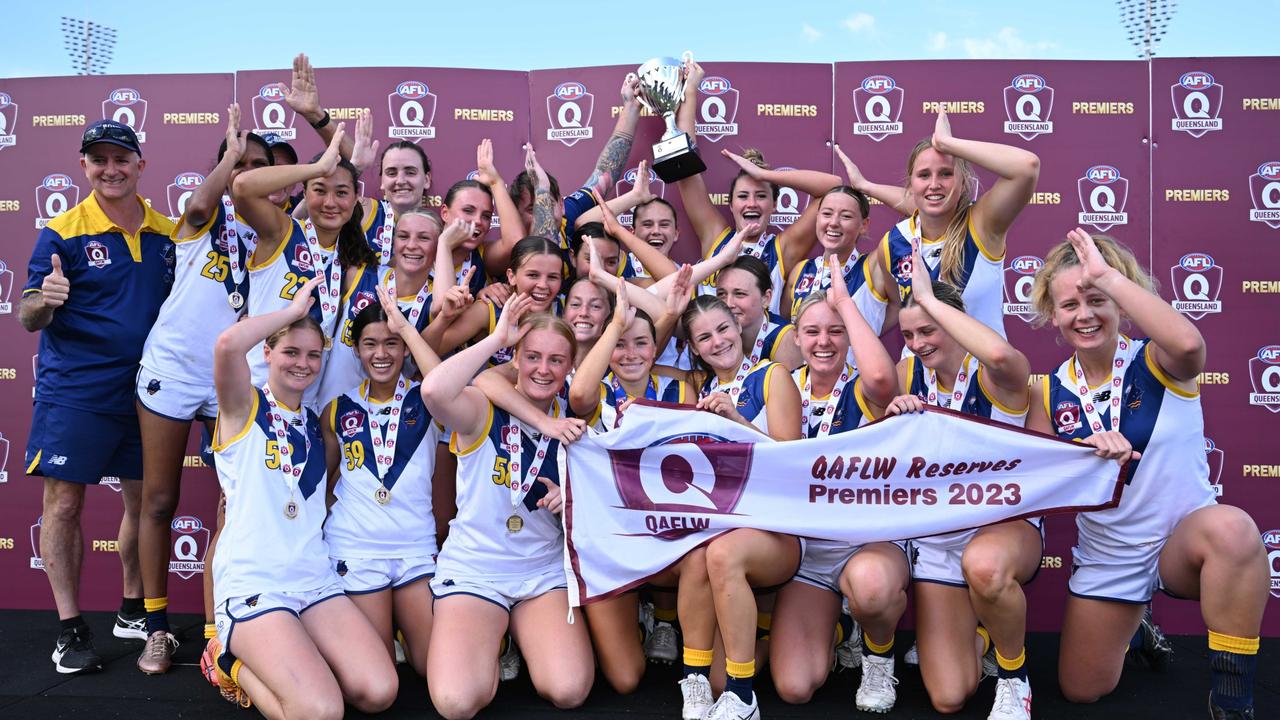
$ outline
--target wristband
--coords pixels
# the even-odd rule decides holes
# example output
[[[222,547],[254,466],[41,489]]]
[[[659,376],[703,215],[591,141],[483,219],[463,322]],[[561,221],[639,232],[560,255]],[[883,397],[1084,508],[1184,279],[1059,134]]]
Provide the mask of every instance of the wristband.
[[[323,116],[318,122],[310,123],[313,129],[321,129],[330,123],[331,119],[329,111],[325,109]]]

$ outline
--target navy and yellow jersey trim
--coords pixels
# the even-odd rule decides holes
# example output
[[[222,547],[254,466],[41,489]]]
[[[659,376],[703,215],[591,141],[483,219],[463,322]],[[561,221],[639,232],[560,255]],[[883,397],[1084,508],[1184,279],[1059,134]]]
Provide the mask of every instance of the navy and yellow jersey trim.
[[[380,229],[386,215],[386,206],[384,202],[374,198],[369,198],[372,205],[372,212],[365,213],[362,221],[362,225],[361,229],[371,243],[377,240],[375,231],[371,237],[369,231],[376,228]]]
[[[98,202],[96,194],[91,192],[86,200],[60,215],[50,220],[47,227],[65,239],[71,239],[76,237],[119,233],[125,241],[133,261],[138,262],[142,261],[141,235],[146,232],[171,238],[174,231],[174,223],[147,204],[141,196],[134,196],[144,211],[143,221],[137,233],[129,233],[108,218]]]
[[[305,232],[301,224],[297,219],[289,218],[289,224],[275,250],[271,255],[260,262],[254,262],[256,251],[251,258],[246,268],[250,271],[256,271],[271,265],[280,257],[295,236],[305,245]]]
[[[563,199],[564,207],[561,228],[561,239],[562,249],[569,251],[571,247],[569,237],[575,229],[578,218],[596,205],[594,198],[591,193],[591,188],[584,186]]]
[[[877,419],[863,393],[860,375],[855,373],[847,383],[853,390],[842,395],[834,411],[829,434],[838,434],[856,429],[862,425],[865,418],[868,422]],[[796,371],[796,385],[802,392],[809,368],[805,365]],[[801,427],[802,435],[811,438],[816,437],[818,426]],[[814,400],[825,400],[831,396],[827,395]]]
[[[751,423],[760,413],[765,411],[769,397],[769,390],[773,373],[777,370],[787,374],[786,368],[779,363],[762,358],[744,377],[737,400],[737,410]],[[716,378],[713,373],[703,383],[699,390],[700,397],[707,395]]]
[[[769,317],[770,327],[767,333],[764,348],[764,356],[772,360],[781,342],[786,335],[795,333],[795,327],[784,318],[774,313],[768,312]]]
[[[987,373],[985,367],[979,364],[975,380],[980,390],[987,399],[990,404],[1008,415],[1020,415],[1029,411],[1030,404],[1029,400],[1019,409],[1010,408],[999,401],[995,392],[988,388],[985,379]]]
[[[970,382],[960,407],[951,407],[950,409],[966,414],[987,418],[992,418],[993,409],[1015,416],[1023,415],[1027,412],[1026,408],[1019,410],[1011,410],[996,402],[985,389],[980,379],[983,371],[980,361],[974,375],[978,375],[978,381]],[[928,388],[924,376],[925,369],[922,363],[916,362],[917,358],[908,355],[907,362],[909,386],[908,392],[926,400],[928,396]],[[943,393],[940,386],[938,392]]]
[[[1144,348],[1144,360],[1153,377],[1161,383],[1164,387],[1178,396],[1187,399],[1193,399],[1199,397],[1199,384],[1197,380],[1196,391],[1188,391],[1179,386],[1158,363],[1152,352],[1154,344],[1148,341]]]
[[[763,250],[761,259],[771,271],[776,270],[781,278],[780,284],[785,284],[788,275],[781,243],[781,234],[776,234],[766,244]],[[709,259],[724,248],[732,236],[736,233],[735,229],[726,227],[721,233],[710,249],[704,256],[704,260]],[[703,285],[714,286],[718,272],[704,280]],[[781,292],[782,287],[775,287],[775,292]],[[748,242],[744,240],[744,245]]]
[[[189,210],[183,213],[178,222],[174,224],[174,229],[170,236],[171,241],[177,244],[183,244],[199,240],[207,233],[212,236],[215,227],[220,229],[225,223],[225,209],[220,201],[214,211],[202,226],[196,228],[190,237],[180,238],[179,234],[181,230],[189,225],[188,218]],[[218,238],[214,237],[215,243]]]
[[[477,451],[487,443],[491,444],[496,457],[509,459],[509,451],[504,442],[503,435],[511,418],[507,412],[490,403],[484,432],[475,443],[460,452],[455,451],[459,441],[456,431],[451,438],[450,446],[457,456],[461,458]],[[548,444],[546,450],[547,455],[539,471],[539,476],[548,478],[557,485],[561,483],[559,464],[557,460],[561,449],[558,441],[553,439]],[[521,465],[527,469],[534,461],[537,443],[528,432],[523,432],[521,440]],[[538,503],[548,492],[542,483],[534,482],[524,498],[523,504],[530,512],[538,510]],[[551,416],[560,417],[560,402],[554,402]],[[464,480],[473,480],[476,478],[460,478]],[[565,416],[573,416],[568,411]]]
[[[218,442],[220,428],[222,424],[222,414],[220,410],[215,420],[215,426],[213,436],[212,451],[217,452],[224,451],[245,437],[253,425],[258,412],[262,395],[261,391],[255,388],[253,394],[252,401],[244,425],[230,438],[224,442]]]
[[[1041,394],[1046,416],[1052,418],[1052,415],[1050,407],[1050,381],[1048,375],[1047,375],[1041,379]]]
[[[909,258],[911,253],[911,239],[917,233],[916,224],[919,214],[914,214],[887,231],[881,240],[881,253],[884,259],[884,270],[892,277],[899,287],[900,294],[904,299],[910,291],[910,277],[903,265],[903,261]],[[967,220],[967,233],[964,241],[965,245],[956,288],[963,291],[972,275],[977,258],[981,255],[994,263],[1002,262],[1004,255],[995,255],[989,252],[982,243],[974,224],[972,210]],[[931,276],[935,281],[941,276],[941,263],[929,270]],[[930,244],[941,242],[941,240],[924,239],[923,242]],[[907,234],[903,234],[901,225],[907,224]]]
[[[471,454],[478,450],[491,435],[495,418],[495,408],[492,402],[486,400],[486,418],[484,427],[474,442],[464,448],[460,447],[460,436],[457,431],[451,432],[449,447],[450,451],[459,457]]]
[[[804,299],[817,290],[816,282],[820,272],[820,264],[824,259],[821,257],[805,259],[798,267],[798,272],[793,273],[786,290],[792,299],[791,316],[794,317]],[[844,278],[850,296],[856,295],[857,291],[865,285],[876,299],[882,302],[887,302],[887,298],[883,296],[876,290],[872,275],[872,264],[869,260],[870,255],[861,255]]]
[[[337,397],[329,406],[330,422],[346,458],[357,461],[377,478],[379,474],[373,436],[367,416],[370,411],[359,398],[367,392],[368,383],[367,379],[356,388]],[[434,420],[423,402],[419,383],[410,383],[398,419],[398,433],[390,467],[383,471],[380,480],[385,487],[392,488],[411,461],[430,432]],[[390,412],[388,401],[370,401],[369,405],[377,412]]]

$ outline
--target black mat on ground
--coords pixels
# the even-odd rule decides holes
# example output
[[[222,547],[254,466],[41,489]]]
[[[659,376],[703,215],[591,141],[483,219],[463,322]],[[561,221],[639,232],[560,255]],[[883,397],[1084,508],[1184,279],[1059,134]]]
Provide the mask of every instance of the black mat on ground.
[[[58,675],[49,659],[58,630],[53,613],[0,610],[0,718],[74,718],[148,720],[152,718],[249,719],[260,715],[227,704],[201,677],[198,667],[202,624],[195,616],[174,616],[180,642],[174,669],[164,677],[141,675],[134,664],[142,643],[116,639],[110,633],[111,614],[90,612],[87,617],[96,634],[96,647],[106,662],[103,672],[76,676]],[[1207,650],[1203,637],[1173,637],[1176,653],[1172,667],[1162,675],[1140,668],[1128,668],[1116,692],[1095,705],[1068,704],[1057,690],[1055,670],[1058,639],[1055,634],[1032,634],[1028,640],[1028,660],[1034,696],[1034,717],[1043,720],[1175,720],[1205,717],[1208,687]],[[679,718],[678,669],[652,664],[638,692],[628,696],[617,696],[597,674],[596,687],[584,708],[562,713],[537,697],[525,673],[516,681],[503,684],[493,705],[480,716],[487,718]],[[898,704],[888,717],[856,712],[851,699],[859,678],[857,671],[832,675],[810,704],[789,706],[778,699],[766,677],[756,684],[763,717],[769,718],[886,717],[890,720],[944,717],[931,710],[917,670],[903,665],[899,654]],[[1280,664],[1274,661],[1280,640],[1264,640],[1255,694],[1258,719],[1280,717]],[[400,698],[381,718],[434,718],[424,682],[405,666],[400,666]],[[994,683],[987,680],[963,712],[949,717],[983,719],[990,709]],[[910,634],[899,634],[900,653],[910,646]],[[353,711],[347,717],[364,717]]]

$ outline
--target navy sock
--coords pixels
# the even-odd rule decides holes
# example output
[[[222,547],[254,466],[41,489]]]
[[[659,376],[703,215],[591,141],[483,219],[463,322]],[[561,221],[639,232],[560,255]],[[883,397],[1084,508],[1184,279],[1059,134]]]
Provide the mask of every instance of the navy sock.
[[[63,631],[79,629],[81,627],[86,627],[87,625],[81,615],[77,615],[70,618],[62,619],[60,620],[61,630]]]
[[[743,702],[749,705],[752,701],[753,695],[753,686],[754,676],[750,676],[742,678],[736,678],[732,676],[728,676],[725,688],[725,692],[732,692],[738,696]]]
[[[159,631],[170,632],[171,630],[166,608],[159,610],[146,612],[146,630],[148,635]]]
[[[130,616],[135,616],[145,611],[144,601],[142,597],[136,598],[123,597],[119,612],[121,615]]]
[[[1257,664],[1257,655],[1211,650],[1210,664],[1212,680],[1211,703],[1225,710],[1250,708],[1253,704],[1253,687]]]

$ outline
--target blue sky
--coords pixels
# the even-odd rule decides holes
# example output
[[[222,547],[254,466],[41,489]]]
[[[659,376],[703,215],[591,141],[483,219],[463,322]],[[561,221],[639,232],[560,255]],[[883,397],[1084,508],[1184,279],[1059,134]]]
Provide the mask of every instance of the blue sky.
[[[849,60],[970,58],[1125,59],[1137,57],[1121,28],[1116,0],[1057,2],[982,0],[966,2],[872,0],[865,2],[739,3],[627,3],[623,12],[601,3],[556,3],[564,9],[553,14],[541,9],[551,3],[493,1],[486,3],[422,3],[407,21],[388,12],[405,4],[312,2],[290,6],[238,0],[216,2],[95,2],[73,0],[54,2],[11,2],[3,13],[7,32],[0,46],[0,78],[72,74],[61,34],[59,16],[84,18],[116,28],[120,37],[108,73],[209,72],[286,67],[296,52],[306,51],[318,66],[427,66],[525,69],[637,63],[656,55],[674,55],[691,48],[703,60],[826,62]],[[1181,0],[1158,55],[1167,57],[1275,55],[1274,29],[1280,24],[1280,0]]]

